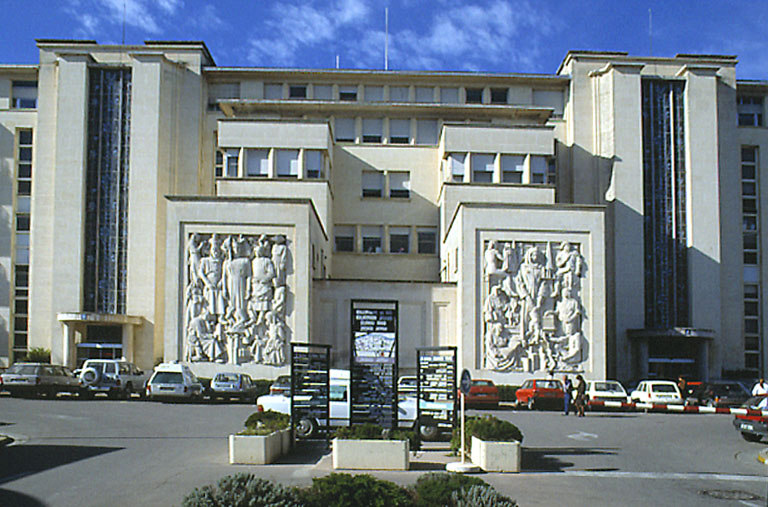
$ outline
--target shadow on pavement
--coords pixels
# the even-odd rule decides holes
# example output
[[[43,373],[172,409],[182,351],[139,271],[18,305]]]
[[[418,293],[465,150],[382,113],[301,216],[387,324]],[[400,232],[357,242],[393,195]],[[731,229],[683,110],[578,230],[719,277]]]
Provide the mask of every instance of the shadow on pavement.
[[[573,466],[572,462],[562,460],[561,458],[565,456],[600,455],[615,455],[618,449],[614,448],[594,448],[572,447],[540,448],[536,448],[524,447],[521,462],[522,470],[528,472],[557,472],[562,471]]]
[[[0,484],[57,467],[123,449],[122,447],[99,447],[56,445],[17,445],[5,447],[0,451]],[[0,505],[17,505],[12,503],[0,502]]]
[[[7,490],[0,488],[0,505],[19,507],[44,507],[46,504],[36,499],[25,494]]]
[[[299,441],[294,446],[291,452],[280,457],[275,463],[280,464],[300,464],[313,465],[318,463],[322,458],[330,453],[330,448],[325,441]]]

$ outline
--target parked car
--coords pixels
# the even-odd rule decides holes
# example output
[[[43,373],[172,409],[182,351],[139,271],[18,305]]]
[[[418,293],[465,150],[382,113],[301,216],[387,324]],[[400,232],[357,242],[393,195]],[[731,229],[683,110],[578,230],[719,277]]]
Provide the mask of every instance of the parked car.
[[[639,383],[637,387],[630,395],[631,401],[643,403],[679,404],[683,404],[683,400],[677,384],[673,381],[659,380],[644,380]]]
[[[246,374],[234,373],[218,373],[212,380],[210,384],[210,393],[211,399],[215,399],[219,398],[226,399],[237,399],[246,402],[256,400],[257,387],[250,376]]]
[[[751,442],[758,442],[763,438],[768,436],[768,417],[762,415],[746,415],[736,414],[733,420],[733,424],[737,431],[739,431],[744,439]],[[743,408],[754,410],[768,411],[768,395],[758,395],[750,398],[740,406]]]
[[[53,397],[62,392],[77,394],[81,393],[78,380],[69,369],[63,366],[40,363],[15,363],[0,376],[3,388],[13,396],[38,396],[45,395]]]
[[[465,396],[465,406],[471,408],[498,408],[500,399],[499,394],[499,390],[491,380],[479,379],[473,379],[471,384],[469,393]]]
[[[613,401],[627,403],[630,399],[625,389],[618,381],[610,380],[594,380],[586,382],[586,396],[588,401]]]
[[[562,406],[564,398],[564,390],[561,381],[556,379],[530,379],[525,381],[521,387],[517,389],[515,394],[516,398],[516,406],[520,407],[524,406],[531,410],[546,404],[557,405]]]
[[[345,426],[349,424],[350,412],[350,378],[348,370],[330,370],[330,397],[329,401],[330,417],[330,426]],[[258,397],[257,403],[259,411],[271,410],[290,415],[291,411],[291,396],[273,394]],[[398,402],[399,416],[399,426],[404,427],[414,427],[416,418],[416,397],[409,397]],[[296,422],[296,435],[301,438],[312,438],[316,435],[320,427],[326,421],[311,417],[305,417]],[[428,408],[447,411],[453,409],[453,402],[428,402],[423,400],[419,403],[422,409]],[[440,434],[440,427],[423,425],[420,429],[421,438],[428,440],[435,440]],[[308,401],[304,398],[296,401]]]
[[[120,398],[130,399],[133,393],[138,393],[140,397],[144,396],[145,388],[149,375],[141,370],[132,363],[124,360],[104,359],[88,359],[82,366],[79,377],[83,396],[92,397],[100,392],[111,398]]]
[[[702,383],[685,400],[686,405],[700,405],[712,407],[737,407],[743,405],[751,396],[749,392],[738,382],[734,381],[714,381]]]
[[[154,371],[147,384],[146,392],[146,396],[151,399],[182,399],[201,400],[203,395],[203,385],[188,366],[178,363],[164,363],[157,366]]]
[[[409,396],[416,396],[417,388],[417,376],[403,376],[398,379],[397,387],[399,399],[403,399]]]
[[[270,395],[281,395],[290,396],[291,388],[291,375],[281,375],[271,384],[270,389]]]

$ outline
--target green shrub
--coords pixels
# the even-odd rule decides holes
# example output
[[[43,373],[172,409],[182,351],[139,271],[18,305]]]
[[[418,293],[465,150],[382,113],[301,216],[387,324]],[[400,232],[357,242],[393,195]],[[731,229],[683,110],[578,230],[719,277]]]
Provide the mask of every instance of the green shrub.
[[[354,440],[408,440],[410,450],[417,450],[420,448],[418,439],[415,431],[399,429],[391,430],[384,429],[382,426],[372,423],[363,423],[363,424],[347,427],[340,427],[334,433],[334,438]]]
[[[248,417],[244,425],[246,429],[240,434],[252,434],[259,435],[268,434],[278,430],[287,429],[290,425],[290,415],[280,413],[270,410],[263,412],[255,412]]]
[[[455,491],[451,495],[451,505],[457,507],[517,507],[517,503],[513,500],[499,493],[492,487],[485,485],[474,485],[472,486]]]
[[[50,363],[51,357],[51,350],[41,347],[33,347],[27,352],[26,356],[22,359],[23,362],[46,363]]]
[[[500,401],[505,402],[516,402],[516,392],[519,386],[507,385],[498,385]]]
[[[369,475],[355,475],[334,473],[325,477],[313,479],[313,485],[309,488],[300,490],[299,497],[307,507],[410,507],[414,505],[413,500],[408,491],[391,482],[377,479]]]
[[[490,441],[507,442],[516,441],[523,442],[523,436],[519,429],[513,424],[507,421],[501,420],[493,416],[490,415],[482,417],[478,416],[467,417],[465,423],[465,451],[468,452],[471,446],[471,437],[475,436],[483,440]],[[460,435],[460,427],[456,427],[453,431],[451,441],[451,448],[454,453],[458,453],[459,449]]]
[[[221,478],[216,486],[209,485],[197,488],[183,499],[182,507],[303,507],[296,491],[257,477],[251,474],[239,474]]]
[[[447,473],[433,472],[422,475],[411,488],[416,498],[415,507],[421,507],[444,506],[451,505],[451,498],[454,493],[473,486],[480,486],[489,487],[484,481],[476,477],[454,473]]]

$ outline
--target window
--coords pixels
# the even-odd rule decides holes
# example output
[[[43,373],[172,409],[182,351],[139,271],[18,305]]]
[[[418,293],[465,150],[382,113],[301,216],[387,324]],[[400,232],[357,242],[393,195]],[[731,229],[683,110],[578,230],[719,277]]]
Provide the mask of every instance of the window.
[[[362,122],[363,132],[363,143],[381,143],[383,138],[383,120],[379,118],[364,118]]]
[[[26,288],[28,286],[29,266],[23,265],[17,265],[15,268],[15,287],[19,288],[20,287]]]
[[[12,108],[23,109],[32,109],[36,108],[37,98],[37,82],[33,81],[12,81],[12,100],[11,98]]]
[[[547,182],[551,185],[556,184],[557,178],[557,170],[556,159],[553,157],[549,157],[547,160]]]
[[[332,100],[332,85],[313,85],[313,98],[316,100]]]
[[[738,104],[737,108],[738,112],[738,126],[762,126],[763,106],[763,97],[759,96],[739,96],[737,100]]]
[[[440,88],[440,99],[441,103],[452,104],[459,104],[459,88]]]
[[[335,252],[355,252],[355,226],[335,226],[334,232]]]
[[[390,253],[395,253],[400,254],[405,253],[409,253],[410,237],[410,227],[389,227],[390,249]]]
[[[289,98],[296,99],[307,99],[307,85],[289,85]]]
[[[508,89],[506,88],[491,88],[491,104],[507,104],[508,100],[507,101]]]
[[[215,160],[214,164],[215,174],[215,178],[219,178],[223,176],[224,162],[224,154],[220,150],[216,149],[214,155]]]
[[[357,86],[339,86],[339,100],[344,101],[357,101],[357,93],[358,89]]]
[[[416,144],[425,145],[436,145],[438,142],[438,124],[437,120],[417,120],[417,129]]]
[[[391,119],[389,122],[389,142],[393,144],[410,144],[410,119]]]
[[[277,177],[282,178],[297,178],[299,171],[299,150],[286,150],[281,149],[275,150],[276,158],[276,167]]]
[[[743,334],[744,342],[744,363],[746,369],[758,370],[762,346],[762,339],[760,331],[761,310],[760,297],[760,237],[758,228],[759,198],[758,172],[757,167],[759,158],[758,148],[753,146],[742,146],[741,150],[742,198],[742,206],[743,228],[742,235],[744,274],[744,330]],[[739,97],[740,109],[743,101],[751,100],[746,106],[756,105],[750,102],[759,102],[762,109],[762,98]]]
[[[362,174],[362,197],[383,197],[383,173],[376,171],[364,171]]]
[[[319,150],[305,150],[304,155],[305,173],[305,177],[309,179],[316,179],[323,178],[323,170],[325,163],[324,153]]]
[[[278,100],[283,98],[282,84],[264,84],[264,95],[265,99]]]
[[[382,253],[382,226],[368,226],[362,228],[363,252],[368,253]]]
[[[483,88],[466,88],[466,103],[471,104],[481,104],[482,102]]]
[[[17,183],[17,194],[20,195],[27,196],[31,195],[31,182],[27,181],[19,180]]]
[[[434,87],[415,87],[415,101],[422,103],[429,103],[434,102]]]
[[[355,118],[335,118],[335,140],[338,142],[355,142]]]
[[[436,243],[437,245],[436,239],[437,237],[436,228],[417,228],[418,254],[437,254]]]
[[[364,88],[364,92],[365,100],[369,102],[378,101],[384,101],[384,86],[374,86],[366,85]]]
[[[265,178],[269,176],[269,150],[265,149],[249,149],[246,151],[247,157],[246,177],[258,177]]]
[[[389,172],[389,196],[392,198],[410,198],[410,172]]]
[[[530,162],[531,178],[530,183],[537,184],[546,184],[547,182],[548,164],[547,157],[531,155]]]
[[[525,155],[501,155],[501,159],[502,183],[522,183],[523,179],[523,175],[525,168]]]
[[[405,86],[391,86],[389,89],[390,96],[389,97],[391,102],[407,102],[410,100],[409,93],[409,87]]]
[[[226,149],[223,154],[224,160],[224,164],[223,166],[226,171],[224,176],[229,177],[238,177],[238,165],[240,149]]]
[[[26,214],[16,213],[16,231],[30,231],[30,215]]]
[[[472,153],[470,161],[471,162],[472,178],[472,182],[481,183],[489,183],[493,181],[494,165],[494,160],[495,156],[491,154],[486,154]]]
[[[451,153],[448,157],[448,167],[450,171],[450,177],[452,182],[463,182],[465,178],[466,153]]]

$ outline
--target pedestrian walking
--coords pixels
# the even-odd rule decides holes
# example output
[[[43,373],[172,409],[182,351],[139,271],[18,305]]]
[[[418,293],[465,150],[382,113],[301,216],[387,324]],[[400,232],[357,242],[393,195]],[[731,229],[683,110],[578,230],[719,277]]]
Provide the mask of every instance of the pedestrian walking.
[[[571,381],[567,375],[564,375],[564,415],[568,417],[570,410],[571,398],[571,394],[573,386]]]
[[[577,412],[577,417],[583,417],[585,416],[584,412],[586,403],[586,384],[584,379],[581,374],[577,375],[576,394],[575,404]]]
[[[752,390],[752,396],[763,395],[768,395],[768,384],[766,384],[764,379],[760,378],[758,382],[755,385]]]

